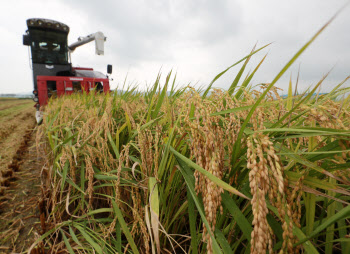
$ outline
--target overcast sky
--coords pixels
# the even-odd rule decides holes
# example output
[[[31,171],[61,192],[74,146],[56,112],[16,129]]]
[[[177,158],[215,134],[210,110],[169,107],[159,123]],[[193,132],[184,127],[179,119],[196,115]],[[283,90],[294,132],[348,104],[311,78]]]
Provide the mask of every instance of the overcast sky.
[[[107,38],[104,57],[95,55],[93,43],[78,48],[72,55],[73,66],[90,67],[105,73],[107,64],[113,64],[113,80],[110,86],[114,89],[121,84],[128,74],[128,83],[137,84],[141,90],[154,81],[160,68],[164,78],[171,69],[176,73],[179,86],[190,83],[197,86],[206,86],[220,72],[249,53],[256,42],[258,47],[273,42],[270,46],[254,56],[248,66],[247,71],[253,70],[264,55],[268,54],[267,58],[252,80],[252,84],[272,81],[275,76],[304,43],[345,4],[348,0],[296,0],[292,1],[270,0],[259,1],[199,0],[151,0],[147,1],[127,0],[109,0],[105,1],[81,0],[16,0],[2,1],[0,20],[1,74],[0,93],[12,93],[31,92],[33,88],[32,77],[29,61],[28,47],[22,45],[22,36],[26,30],[26,19],[31,18],[47,18],[62,22],[70,26],[69,44],[75,42],[79,36],[84,36],[101,30]],[[300,63],[300,90],[316,83],[324,74],[334,68],[321,89],[327,92],[350,74],[350,7],[347,7],[296,62],[276,85],[286,90],[291,73],[295,84],[298,67]],[[237,66],[215,83],[215,87],[228,88],[241,66]]]

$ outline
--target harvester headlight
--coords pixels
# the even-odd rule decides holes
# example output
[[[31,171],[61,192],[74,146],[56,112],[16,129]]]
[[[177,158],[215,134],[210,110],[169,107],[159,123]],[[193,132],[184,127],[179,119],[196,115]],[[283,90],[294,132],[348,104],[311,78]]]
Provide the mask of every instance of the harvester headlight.
[[[34,25],[34,21],[30,21],[30,25]]]
[[[42,21],[38,21],[38,25],[42,26],[41,25],[44,23]]]
[[[39,101],[38,97],[34,97],[33,100],[34,102],[38,102]]]
[[[59,28],[61,26],[58,24],[56,24],[56,28]]]
[[[65,25],[63,29],[66,31],[67,31],[67,27]]]

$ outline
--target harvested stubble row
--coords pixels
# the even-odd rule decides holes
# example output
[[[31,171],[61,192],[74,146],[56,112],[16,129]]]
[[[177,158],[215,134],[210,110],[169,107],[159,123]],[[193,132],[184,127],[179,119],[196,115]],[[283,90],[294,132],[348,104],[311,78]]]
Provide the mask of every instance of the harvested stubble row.
[[[26,100],[7,98],[0,98],[0,197],[8,187],[13,179],[14,172],[18,170],[19,166],[22,162],[22,154],[27,146],[28,140],[32,132],[35,125],[35,121],[32,117],[34,111],[31,100]]]
[[[46,116],[37,133],[38,149],[42,149],[48,156],[47,166],[43,172],[45,180],[46,234],[37,241],[41,246],[55,252],[65,249],[72,253],[96,252],[101,253],[244,253],[248,250],[252,253],[295,253],[301,249],[315,253],[319,251],[349,250],[349,242],[343,241],[348,235],[350,207],[348,203],[349,189],[349,135],[349,96],[341,101],[335,99],[349,90],[337,88],[325,95],[313,96],[313,92],[293,97],[281,98],[276,89],[263,86],[262,92],[245,90],[237,94],[214,89],[210,96],[206,96],[189,87],[167,93],[168,76],[165,87],[159,90],[159,79],[147,93],[141,93],[133,90],[101,96],[93,93],[81,95],[77,94],[51,101],[46,109]],[[267,93],[254,110],[250,111],[265,90]]]

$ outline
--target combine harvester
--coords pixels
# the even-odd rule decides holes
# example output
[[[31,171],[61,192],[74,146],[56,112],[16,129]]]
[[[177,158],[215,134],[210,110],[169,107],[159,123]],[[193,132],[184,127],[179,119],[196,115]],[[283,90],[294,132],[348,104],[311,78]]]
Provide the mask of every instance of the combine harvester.
[[[78,41],[68,46],[67,39],[69,31],[69,27],[63,23],[47,19],[37,19],[33,18],[27,20],[28,29],[23,37],[23,45],[30,46],[31,50],[31,57],[33,74],[34,94],[33,100],[35,101],[37,124],[42,121],[43,114],[41,110],[42,106],[46,105],[50,97],[60,96],[84,91],[88,93],[92,90],[94,90],[106,93],[110,91],[108,75],[95,71],[91,68],[72,67],[70,54],[78,47],[95,40],[96,55],[104,55],[104,43],[106,39],[102,32],[97,32],[84,37],[79,37]],[[112,66],[108,64],[107,69],[108,74],[112,74]]]

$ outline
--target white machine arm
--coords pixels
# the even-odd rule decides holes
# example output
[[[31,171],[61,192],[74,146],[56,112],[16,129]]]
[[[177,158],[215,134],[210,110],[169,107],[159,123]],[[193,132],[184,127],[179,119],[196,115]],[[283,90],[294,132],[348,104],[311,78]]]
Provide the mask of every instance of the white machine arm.
[[[106,38],[102,32],[97,32],[84,37],[79,37],[77,42],[76,42],[72,44],[68,47],[70,51],[73,51],[78,47],[88,43],[94,40],[95,40],[95,53],[98,55],[104,55],[104,41],[106,41]]]

